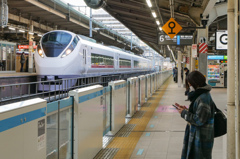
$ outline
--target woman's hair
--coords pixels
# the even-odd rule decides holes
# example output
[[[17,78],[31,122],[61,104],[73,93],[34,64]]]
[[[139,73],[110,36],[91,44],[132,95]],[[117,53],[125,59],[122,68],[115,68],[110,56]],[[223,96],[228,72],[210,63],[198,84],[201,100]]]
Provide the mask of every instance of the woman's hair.
[[[187,80],[195,90],[199,87],[202,87],[206,85],[206,79],[203,74],[198,71],[192,71],[192,72],[188,74],[187,79]]]

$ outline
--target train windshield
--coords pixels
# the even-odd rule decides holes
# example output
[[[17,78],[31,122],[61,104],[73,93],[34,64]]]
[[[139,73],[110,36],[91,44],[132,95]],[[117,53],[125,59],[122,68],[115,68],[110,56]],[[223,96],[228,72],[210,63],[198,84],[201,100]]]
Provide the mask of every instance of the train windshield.
[[[71,34],[64,32],[51,32],[43,36],[42,41],[42,47],[44,52],[47,57],[58,57],[62,52],[68,45],[71,42],[72,36]]]

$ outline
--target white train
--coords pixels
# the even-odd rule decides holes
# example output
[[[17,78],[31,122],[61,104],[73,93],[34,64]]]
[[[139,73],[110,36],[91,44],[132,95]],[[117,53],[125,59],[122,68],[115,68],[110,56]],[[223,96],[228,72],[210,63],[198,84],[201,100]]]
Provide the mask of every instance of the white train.
[[[95,43],[85,39],[81,36],[71,32],[67,31],[60,30],[56,30],[47,33],[43,35],[36,51],[35,58],[35,63],[36,71],[40,78],[44,78],[50,80],[75,77],[100,75],[109,74],[130,73],[132,72],[151,71],[152,67],[152,64],[150,60],[131,54],[115,48],[104,46],[100,44]]]

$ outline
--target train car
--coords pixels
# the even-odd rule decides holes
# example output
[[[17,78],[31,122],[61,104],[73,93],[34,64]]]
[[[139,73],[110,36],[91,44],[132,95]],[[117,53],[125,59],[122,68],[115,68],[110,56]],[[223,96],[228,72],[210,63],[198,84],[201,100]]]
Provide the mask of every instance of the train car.
[[[134,55],[112,47],[108,47],[97,43],[92,41],[87,40],[80,35],[68,31],[60,30],[56,30],[47,33],[43,35],[37,48],[35,57],[35,61],[36,71],[38,75],[40,80],[51,80],[67,78],[93,76],[111,74],[128,73],[140,71],[150,71],[152,67],[151,66],[151,61],[142,57]]]

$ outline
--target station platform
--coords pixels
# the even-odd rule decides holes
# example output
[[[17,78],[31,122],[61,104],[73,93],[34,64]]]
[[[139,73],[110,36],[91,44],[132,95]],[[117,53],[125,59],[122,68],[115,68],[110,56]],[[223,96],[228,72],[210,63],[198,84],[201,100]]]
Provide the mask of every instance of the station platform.
[[[0,73],[0,78],[4,78],[17,77],[23,77],[34,76],[38,75],[35,73],[21,72],[12,72],[8,73]]]
[[[179,88],[177,84],[170,77],[153,95],[141,108],[131,119],[112,139],[107,146],[98,153],[95,159],[102,158],[106,158],[125,159],[129,158],[134,159],[177,159],[181,158],[181,153],[183,144],[184,132],[186,124],[186,121],[180,117],[180,114],[171,105],[176,102],[183,105],[189,106],[190,102],[186,101],[186,96],[184,96],[185,88]],[[227,99],[227,88],[213,88],[211,92],[212,97],[218,108],[222,110],[226,109]],[[214,142],[214,146],[212,156],[213,159],[223,159],[226,154],[226,135],[222,137],[215,138]]]
[[[23,83],[36,82],[37,78],[37,74],[36,73],[20,72],[10,72],[8,73],[0,73],[0,85],[7,85],[19,83]]]

